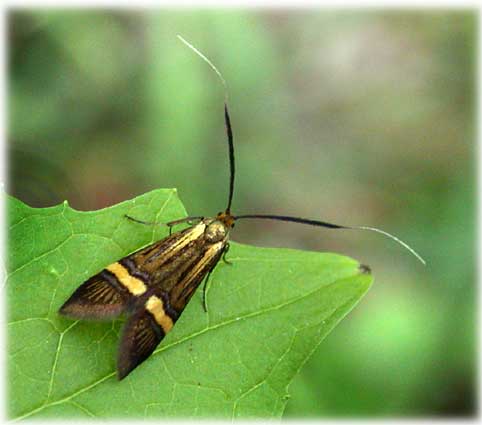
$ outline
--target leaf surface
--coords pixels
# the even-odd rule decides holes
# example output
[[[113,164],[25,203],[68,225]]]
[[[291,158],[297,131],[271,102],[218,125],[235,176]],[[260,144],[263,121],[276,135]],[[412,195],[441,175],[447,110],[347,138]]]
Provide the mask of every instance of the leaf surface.
[[[13,198],[8,198],[8,277],[6,285],[8,312],[8,399],[9,417],[13,419],[57,417],[98,418],[214,417],[221,418],[281,417],[288,398],[287,388],[296,373],[322,340],[355,305],[369,288],[372,278],[353,260],[339,255],[281,249],[260,248],[232,243],[228,256],[231,265],[220,262],[211,277],[207,314],[202,310],[200,289],[195,295],[174,328],[166,337],[152,356],[121,382],[116,379],[116,352],[122,320],[110,322],[73,321],[59,315],[57,310],[80,284],[107,265],[169,234],[166,226],[147,226],[127,220],[124,213],[142,220],[164,223],[187,215],[174,190],[160,189],[100,211],[80,212],[72,209],[66,204],[44,209],[31,208]]]

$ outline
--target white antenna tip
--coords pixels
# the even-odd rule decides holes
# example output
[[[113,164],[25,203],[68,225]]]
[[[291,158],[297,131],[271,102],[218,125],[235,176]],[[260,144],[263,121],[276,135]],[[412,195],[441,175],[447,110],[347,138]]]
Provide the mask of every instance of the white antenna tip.
[[[181,36],[182,35],[177,34],[177,38],[193,51],[207,63],[213,70],[218,76],[225,89],[225,100],[227,101],[228,94],[227,91],[227,84],[224,78],[220,72],[214,64],[200,51],[190,43]]]
[[[363,230],[368,230],[376,232],[384,235],[390,238],[400,244],[419,260],[425,267],[426,265],[426,261],[412,248],[406,243],[401,240],[395,236],[389,233],[377,228],[365,226],[356,226],[358,227],[351,227]]]

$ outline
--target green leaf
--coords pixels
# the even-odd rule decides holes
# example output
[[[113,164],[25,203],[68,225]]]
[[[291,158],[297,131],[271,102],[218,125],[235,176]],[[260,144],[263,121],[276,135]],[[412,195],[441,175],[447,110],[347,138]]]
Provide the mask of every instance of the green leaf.
[[[92,212],[76,212],[65,203],[56,207],[41,209],[31,208],[13,198],[7,199],[9,228],[7,298],[8,306],[8,405],[10,418],[71,417],[121,418],[126,417],[217,417],[222,418],[281,417],[288,398],[287,387],[297,372],[321,341],[354,306],[369,288],[373,277],[361,270],[357,261],[337,255],[281,249],[259,248],[232,243],[228,257],[232,265],[220,262],[212,276],[208,298],[209,313],[202,310],[200,289],[196,294],[177,323],[152,356],[121,382],[115,378],[115,360],[121,321],[107,322],[72,321],[58,315],[59,307],[81,283],[107,265],[137,249],[167,235],[166,226],[147,226],[127,220],[123,214],[161,223],[186,216],[175,190],[157,190],[112,207]]]

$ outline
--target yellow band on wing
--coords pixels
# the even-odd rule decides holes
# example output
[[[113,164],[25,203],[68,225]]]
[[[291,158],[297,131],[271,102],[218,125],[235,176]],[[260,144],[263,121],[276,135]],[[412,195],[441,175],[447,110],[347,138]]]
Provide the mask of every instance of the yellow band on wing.
[[[162,300],[156,296],[152,295],[147,301],[145,305],[146,309],[153,315],[156,321],[162,328],[165,334],[166,334],[170,331],[174,324],[172,319],[165,312]]]
[[[128,270],[123,266],[119,263],[116,262],[108,266],[106,269],[114,275],[120,283],[128,289],[130,293],[137,296],[143,294],[147,289],[147,288],[143,281],[130,275]]]

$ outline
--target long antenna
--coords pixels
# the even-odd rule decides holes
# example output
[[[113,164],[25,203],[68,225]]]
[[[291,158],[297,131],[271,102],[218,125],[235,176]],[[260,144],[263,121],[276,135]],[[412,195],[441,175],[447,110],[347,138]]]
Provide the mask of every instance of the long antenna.
[[[321,221],[289,216],[267,215],[261,214],[263,215],[241,215],[232,217],[236,220],[241,219],[266,219],[290,222],[298,223],[334,229],[341,229],[364,230],[372,231],[383,235],[393,240],[398,243],[406,249],[419,260],[422,264],[426,265],[425,260],[412,248],[406,243],[395,236],[387,232],[377,228],[365,226],[344,226]]]
[[[226,81],[220,72],[212,62],[201,52],[181,36],[177,35],[180,41],[182,42],[200,57],[212,68],[219,78],[224,87],[225,94],[224,109],[225,126],[228,140],[229,152],[230,175],[230,179],[228,203],[226,210],[225,209],[226,214],[230,214],[230,211],[233,197],[234,189],[235,168],[234,149],[233,135],[230,118],[228,110],[228,90]]]
[[[425,260],[412,248],[407,244],[393,235],[380,229],[366,226],[344,226],[321,221],[289,216],[269,215],[261,214],[263,215],[246,215],[232,216],[233,220],[244,219],[266,219],[291,222],[329,228],[336,229],[345,229],[366,230],[379,233],[393,240],[401,245],[419,260],[422,264],[426,264]],[[224,87],[225,92],[224,113],[225,124],[228,141],[230,170],[230,180],[228,204],[225,213],[230,215],[230,211],[234,192],[235,164],[233,135],[228,108],[228,90],[226,81],[220,72],[212,62],[202,53],[195,47],[187,41],[182,36],[177,35],[178,39],[182,42],[200,57],[212,68],[219,78]]]
[[[224,104],[224,109],[225,123],[228,140],[229,151],[230,173],[230,182],[228,204],[226,210],[226,214],[230,214],[230,212],[234,190],[235,167],[234,148],[233,139],[233,135],[227,103]]]

